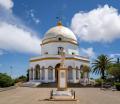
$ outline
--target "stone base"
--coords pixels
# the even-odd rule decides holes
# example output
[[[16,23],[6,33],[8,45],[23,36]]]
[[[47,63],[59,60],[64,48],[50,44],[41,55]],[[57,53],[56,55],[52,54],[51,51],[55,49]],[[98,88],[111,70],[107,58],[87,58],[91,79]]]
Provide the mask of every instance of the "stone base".
[[[53,91],[52,89],[51,94],[50,100],[62,101],[63,99],[63,101],[65,100],[72,101],[70,100],[75,101],[76,101],[75,96],[75,92],[73,90],[69,90],[61,91],[55,90]]]

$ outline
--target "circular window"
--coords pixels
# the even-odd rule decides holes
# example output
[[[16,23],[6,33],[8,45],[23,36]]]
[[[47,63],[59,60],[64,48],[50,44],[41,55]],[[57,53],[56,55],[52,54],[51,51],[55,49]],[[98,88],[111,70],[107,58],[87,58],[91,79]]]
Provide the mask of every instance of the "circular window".
[[[62,41],[62,38],[58,38],[59,41]]]

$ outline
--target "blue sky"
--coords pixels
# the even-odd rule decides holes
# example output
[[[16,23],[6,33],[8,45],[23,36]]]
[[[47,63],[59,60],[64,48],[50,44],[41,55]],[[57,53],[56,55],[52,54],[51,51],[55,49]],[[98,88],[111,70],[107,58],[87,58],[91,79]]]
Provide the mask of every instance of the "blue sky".
[[[25,75],[29,65],[29,58],[31,57],[40,55],[40,47],[39,45],[43,37],[45,32],[50,28],[56,25],[57,20],[56,19],[57,16],[62,16],[62,21],[63,25],[69,27],[76,35],[78,39],[80,51],[80,55],[88,55],[92,60],[96,57],[101,54],[106,54],[112,57],[119,57],[120,53],[120,46],[119,48],[120,40],[120,0],[0,0],[0,72],[4,72],[10,74],[14,77],[16,77],[20,75]],[[12,69],[10,68],[12,65]]]

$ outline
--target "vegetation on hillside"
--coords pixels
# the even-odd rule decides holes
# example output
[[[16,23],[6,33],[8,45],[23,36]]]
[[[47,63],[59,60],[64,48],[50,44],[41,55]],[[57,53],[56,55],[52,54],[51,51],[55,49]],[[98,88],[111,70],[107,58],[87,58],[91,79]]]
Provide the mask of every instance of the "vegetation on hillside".
[[[15,79],[15,83],[22,82],[26,82],[27,81],[27,77],[22,75],[22,76],[19,77]]]
[[[6,87],[13,86],[14,85],[14,81],[10,76],[5,73],[0,73],[0,87]]]

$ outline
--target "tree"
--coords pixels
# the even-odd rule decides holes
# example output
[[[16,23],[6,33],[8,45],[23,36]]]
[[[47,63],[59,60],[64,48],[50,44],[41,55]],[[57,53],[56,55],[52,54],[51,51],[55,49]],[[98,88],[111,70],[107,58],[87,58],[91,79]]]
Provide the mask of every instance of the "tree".
[[[117,62],[115,63],[120,63],[120,59],[118,58],[117,57]]]
[[[102,54],[103,55],[98,56],[96,60],[92,63],[92,67],[93,73],[97,74],[101,74],[101,78],[104,79],[105,79],[105,71],[108,70],[109,67],[112,61],[111,62],[112,59],[108,57],[107,56]]]
[[[82,65],[81,70],[82,70],[81,74],[81,78],[84,78],[84,74],[87,73],[87,77],[88,75],[89,70],[90,72],[90,67],[86,65]]]
[[[0,73],[0,87],[8,87],[14,85],[14,80],[8,75],[4,73]]]
[[[89,72],[90,71],[90,67],[86,65],[83,65],[82,68],[83,72]]]
[[[16,84],[18,82],[26,82],[27,81],[27,77],[22,75],[22,76],[19,77],[15,79]]]
[[[118,79],[120,83],[120,63],[114,63],[116,64],[112,64],[109,69],[108,71],[110,75],[114,76],[114,77],[117,81]]]

